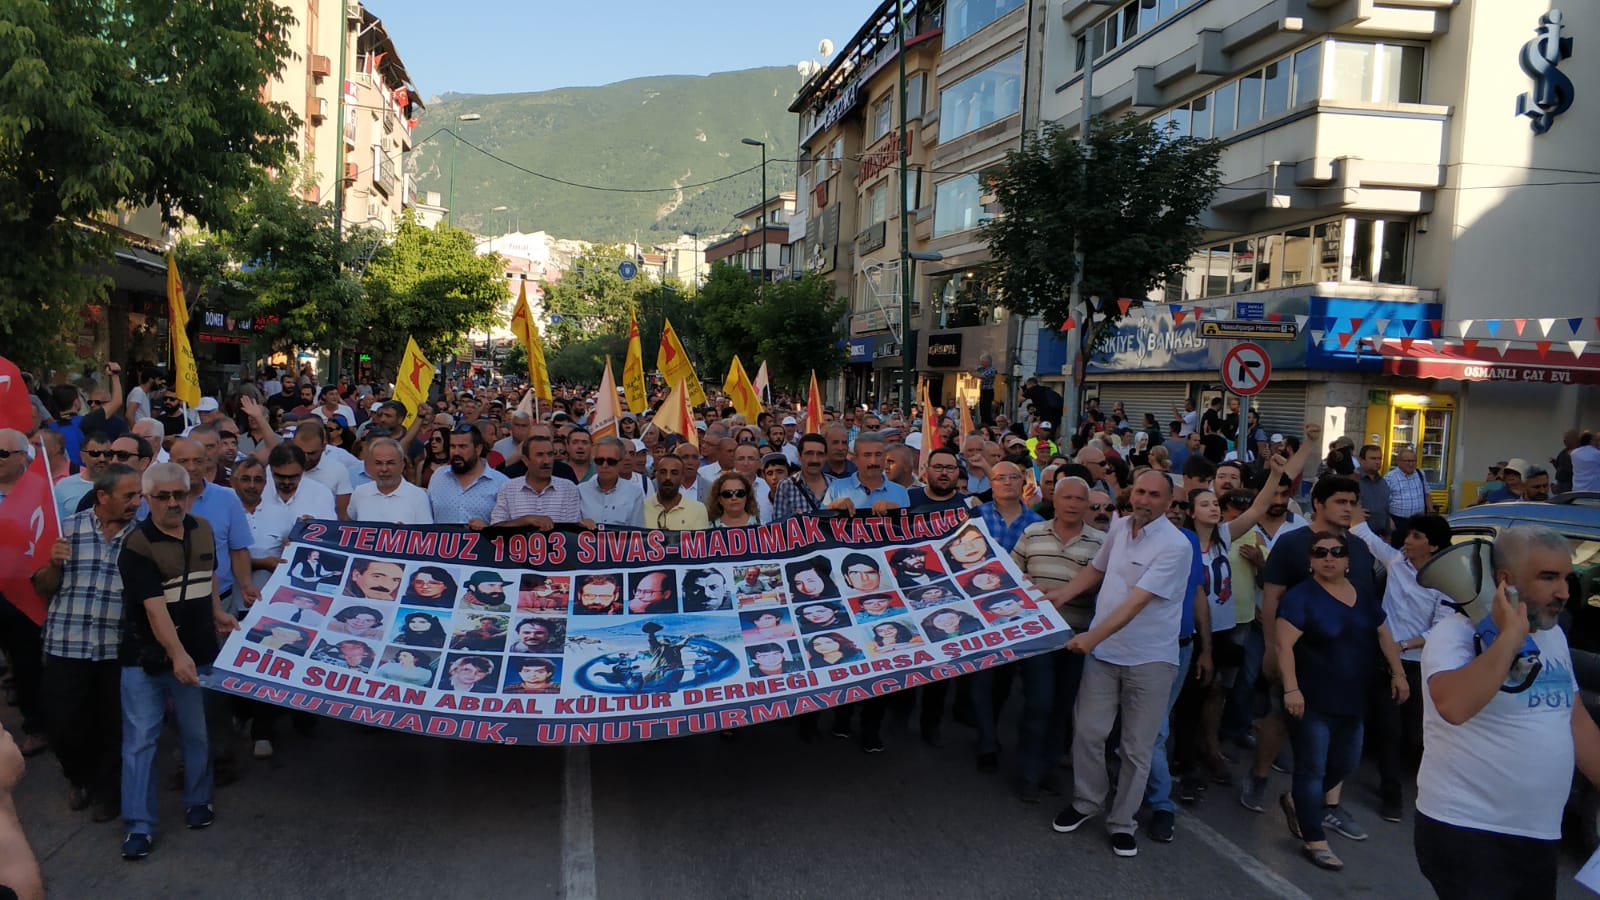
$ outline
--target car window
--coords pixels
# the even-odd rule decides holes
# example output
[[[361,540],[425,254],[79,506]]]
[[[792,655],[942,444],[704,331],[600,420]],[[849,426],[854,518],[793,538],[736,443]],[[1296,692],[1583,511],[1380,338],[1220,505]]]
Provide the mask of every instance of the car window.
[[[1566,609],[1568,621],[1566,625],[1569,644],[1576,649],[1600,653],[1600,537],[1572,536],[1567,537],[1573,548],[1573,571],[1568,584],[1569,594]]]

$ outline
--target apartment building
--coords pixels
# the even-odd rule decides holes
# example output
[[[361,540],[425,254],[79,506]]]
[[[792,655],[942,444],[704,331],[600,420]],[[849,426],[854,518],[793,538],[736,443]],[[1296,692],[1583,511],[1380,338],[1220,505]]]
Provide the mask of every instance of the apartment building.
[[[784,277],[791,269],[793,247],[790,236],[790,222],[796,210],[796,192],[783,191],[737,213],[734,218],[739,223],[735,232],[704,247],[700,254],[690,254],[688,259],[692,266],[702,256],[707,266],[721,262],[735,266],[758,278],[769,281]],[[652,272],[664,272],[666,259],[650,268]],[[678,258],[677,264],[681,271],[682,259]]]
[[[1134,419],[1150,411],[1166,422],[1172,402],[1207,399],[1218,391],[1218,367],[1229,344],[1199,337],[1201,317],[1261,317],[1299,323],[1300,340],[1269,344],[1273,378],[1255,402],[1268,429],[1297,433],[1305,420],[1393,451],[1415,445],[1436,486],[1474,477],[1489,463],[1512,455],[1542,460],[1559,448],[1559,437],[1600,406],[1600,355],[1592,354],[1600,327],[1600,256],[1588,249],[1600,220],[1600,184],[1592,164],[1600,117],[1581,91],[1600,75],[1600,35],[1600,10],[1578,5],[1565,11],[1558,37],[1576,36],[1576,51],[1556,62],[1579,98],[1541,134],[1520,111],[1537,84],[1521,62],[1525,46],[1549,31],[1550,2],[1428,0],[1056,0],[1044,17],[1038,84],[1040,118],[1075,128],[1084,113],[1143,116],[1171,132],[1222,140],[1223,184],[1204,222],[1207,236],[1183,280],[1151,295],[1086,360],[1085,387],[1106,408],[1120,400]],[[1053,335],[1036,335],[1040,372],[1063,372],[1066,345]]]

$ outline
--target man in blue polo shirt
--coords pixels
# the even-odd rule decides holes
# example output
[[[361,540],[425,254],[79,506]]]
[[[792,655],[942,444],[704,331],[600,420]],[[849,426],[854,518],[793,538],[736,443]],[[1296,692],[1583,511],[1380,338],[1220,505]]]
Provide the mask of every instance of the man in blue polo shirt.
[[[847,511],[856,510],[869,510],[878,515],[884,515],[893,510],[907,508],[909,504],[908,492],[904,487],[887,479],[884,473],[886,454],[884,437],[878,432],[863,432],[857,436],[853,457],[856,470],[855,474],[834,480],[829,487],[823,503],[830,508]]]

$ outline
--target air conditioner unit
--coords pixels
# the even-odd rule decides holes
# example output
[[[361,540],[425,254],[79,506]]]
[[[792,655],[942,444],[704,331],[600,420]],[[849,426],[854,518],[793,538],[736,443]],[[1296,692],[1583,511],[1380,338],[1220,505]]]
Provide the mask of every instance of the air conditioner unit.
[[[315,54],[310,57],[309,64],[309,69],[310,73],[313,77],[320,78],[326,77],[331,74],[331,61],[329,57],[325,55],[317,55]]]
[[[346,162],[344,168],[344,179],[347,184],[353,184],[359,176],[359,167],[357,163],[353,162]]]
[[[311,118],[314,124],[320,124],[327,119],[329,104],[327,98],[316,98],[311,113]]]

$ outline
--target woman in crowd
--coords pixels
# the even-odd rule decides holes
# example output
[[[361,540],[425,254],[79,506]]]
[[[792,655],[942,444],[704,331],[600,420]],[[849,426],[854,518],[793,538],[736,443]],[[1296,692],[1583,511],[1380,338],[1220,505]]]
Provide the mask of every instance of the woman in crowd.
[[[1381,661],[1387,665],[1392,701],[1403,704],[1409,696],[1409,686],[1379,598],[1359,589],[1346,577],[1350,560],[1346,536],[1327,531],[1315,533],[1310,550],[1311,578],[1287,590],[1280,603],[1276,627],[1278,659],[1294,755],[1293,790],[1279,797],[1291,834],[1303,842],[1305,855],[1319,868],[1341,870],[1344,863],[1331,851],[1326,838],[1324,796],[1341,783],[1359,763],[1366,700]]]
[[[720,473],[713,482],[706,496],[706,513],[711,527],[724,528],[743,527],[760,524],[758,503],[753,485],[744,474],[735,470],[728,470]]]
[[[434,472],[439,469],[449,467],[448,444],[449,430],[435,427],[427,437],[423,456],[417,467],[417,484],[426,488]]]

